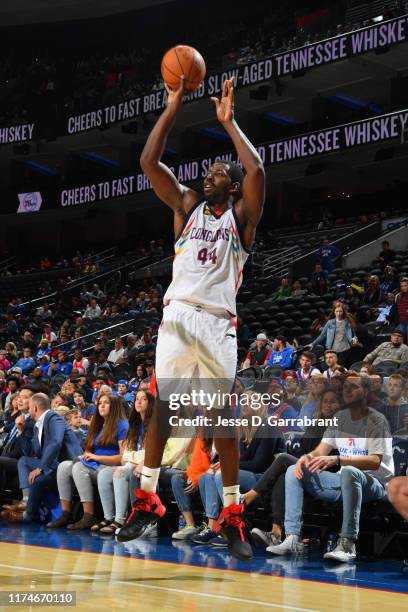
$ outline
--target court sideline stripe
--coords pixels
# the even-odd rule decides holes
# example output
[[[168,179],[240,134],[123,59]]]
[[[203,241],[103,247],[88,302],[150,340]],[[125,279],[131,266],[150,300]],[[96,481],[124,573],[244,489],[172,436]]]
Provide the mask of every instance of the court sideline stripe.
[[[171,592],[180,594],[211,598],[225,601],[229,601],[246,604],[253,606],[259,606],[289,610],[297,612],[318,612],[317,610],[292,606],[284,604],[276,604],[269,602],[264,602],[231,596],[214,594],[198,591],[191,591],[183,589],[145,584],[147,583],[133,583],[122,580],[110,579],[114,583],[132,587]],[[36,568],[0,563],[0,567],[35,572],[43,574],[51,574],[74,578],[78,580],[89,580],[89,577],[76,574],[61,572],[53,570],[44,570]],[[95,582],[106,582],[103,580],[98,580]]]

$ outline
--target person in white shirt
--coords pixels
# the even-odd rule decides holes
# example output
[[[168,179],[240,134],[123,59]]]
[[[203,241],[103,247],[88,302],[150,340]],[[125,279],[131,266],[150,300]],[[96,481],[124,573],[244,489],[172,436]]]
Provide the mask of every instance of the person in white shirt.
[[[83,318],[92,319],[99,318],[101,314],[101,309],[99,305],[97,303],[96,299],[92,298],[91,298],[83,316]]]
[[[358,537],[361,506],[363,502],[379,500],[386,496],[386,483],[394,477],[394,466],[392,450],[392,438],[386,418],[379,412],[367,406],[367,397],[370,389],[368,380],[354,372],[346,372],[343,388],[343,398],[346,408],[336,413],[337,425],[328,427],[321,442],[314,451],[301,457],[294,466],[289,467],[285,479],[286,506],[285,511],[285,528],[286,538],[281,544],[270,546],[266,550],[276,555],[295,554],[303,548],[300,538],[302,526],[302,516],[303,500],[305,491],[317,498],[334,503],[342,500],[343,508],[343,520],[340,538],[335,549],[325,554],[324,558],[339,562],[347,562],[356,559],[355,543]],[[336,467],[340,467],[338,472],[327,471]],[[329,454],[335,449],[340,454],[336,455]]]
[[[124,351],[124,349],[123,342],[120,336],[115,338],[114,349],[110,351],[110,352],[107,359],[108,363],[114,366],[117,365],[120,358],[123,357]]]

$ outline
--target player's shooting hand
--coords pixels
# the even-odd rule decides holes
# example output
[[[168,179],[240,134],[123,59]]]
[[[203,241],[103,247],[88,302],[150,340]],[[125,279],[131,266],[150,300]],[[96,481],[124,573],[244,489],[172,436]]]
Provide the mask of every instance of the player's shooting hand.
[[[185,85],[185,81],[184,76],[180,76],[180,84],[178,90],[171,90],[165,82],[165,88],[167,92],[167,106],[177,111],[181,106],[184,94]]]
[[[234,94],[233,79],[228,79],[223,82],[222,90],[220,100],[216,97],[210,97],[215,106],[216,110],[217,117],[220,122],[224,124],[229,123],[233,120],[234,116]]]

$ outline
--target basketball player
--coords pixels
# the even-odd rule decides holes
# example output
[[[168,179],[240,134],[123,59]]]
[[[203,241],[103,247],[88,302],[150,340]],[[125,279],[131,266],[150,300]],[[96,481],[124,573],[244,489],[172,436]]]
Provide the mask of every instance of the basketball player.
[[[175,389],[181,378],[185,381],[196,377],[208,387],[209,381],[214,381],[214,392],[218,384],[227,393],[231,392],[237,368],[237,341],[233,319],[236,314],[236,294],[242,282],[242,271],[255,237],[256,228],[262,215],[265,193],[265,175],[261,159],[234,119],[234,92],[232,79],[223,83],[221,98],[212,98],[218,119],[230,137],[246,172],[245,179],[241,167],[232,163],[217,162],[210,168],[204,181],[204,200],[199,193],[178,183],[174,175],[160,160],[166,145],[167,137],[182,103],[185,82],[182,77],[179,89],[175,91],[168,90],[167,106],[150,134],[141,156],[141,167],[150,180],[156,194],[174,213],[175,253],[172,281],[165,295],[163,318],[158,335],[156,355],[156,374],[158,398],[145,443],[145,459],[141,477],[141,488],[136,490],[136,501],[129,519],[118,535],[118,541],[126,541],[142,535],[148,525],[164,515],[165,509],[156,493],[164,444],[170,433],[168,396],[164,389],[166,381],[174,381]],[[229,553],[242,560],[250,560],[253,554],[247,537],[238,483],[239,450],[235,430],[226,435],[213,430],[223,481],[224,508],[219,519],[219,529],[228,542]]]

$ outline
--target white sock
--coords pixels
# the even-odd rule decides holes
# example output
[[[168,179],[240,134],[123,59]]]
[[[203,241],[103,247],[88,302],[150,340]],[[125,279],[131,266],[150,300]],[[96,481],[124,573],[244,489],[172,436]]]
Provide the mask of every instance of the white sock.
[[[240,489],[239,485],[231,485],[233,486],[223,487],[223,497],[224,507],[227,507],[233,504],[240,504]]]
[[[160,467],[156,468],[150,468],[144,465],[142,469],[141,480],[141,484],[140,486],[143,491],[152,493],[156,492],[160,471]]]
[[[26,503],[28,502],[29,494],[29,488],[24,488],[23,490],[22,488],[23,496],[22,502]]]

